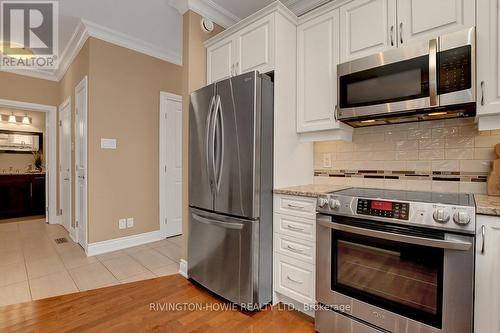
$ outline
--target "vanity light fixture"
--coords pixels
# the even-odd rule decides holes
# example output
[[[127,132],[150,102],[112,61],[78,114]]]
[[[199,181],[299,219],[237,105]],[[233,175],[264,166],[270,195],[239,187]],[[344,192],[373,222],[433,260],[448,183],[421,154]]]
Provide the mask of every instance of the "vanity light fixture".
[[[22,123],[28,125],[32,124],[31,123],[30,117],[29,119],[27,112],[23,118]]]
[[[13,112],[12,113],[9,117],[8,120],[9,123],[14,123],[18,122],[16,120],[16,118]]]

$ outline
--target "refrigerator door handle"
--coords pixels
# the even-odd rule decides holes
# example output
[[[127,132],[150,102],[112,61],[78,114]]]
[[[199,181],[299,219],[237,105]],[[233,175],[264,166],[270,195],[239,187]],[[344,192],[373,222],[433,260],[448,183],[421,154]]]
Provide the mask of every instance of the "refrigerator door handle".
[[[245,224],[239,223],[230,223],[222,221],[212,218],[206,218],[194,213],[192,213],[192,217],[197,221],[205,224],[217,226],[227,229],[235,229],[239,230],[243,229],[244,225]]]
[[[215,128],[217,129],[217,154],[215,164],[218,168],[215,173],[216,185],[217,191],[219,191],[221,181],[222,177],[223,166],[224,156],[224,139],[225,141],[224,132],[224,124],[222,111],[221,98],[218,94],[216,98],[215,109],[215,119],[214,123],[216,124]]]
[[[213,184],[214,182],[214,170],[213,163],[214,165],[213,156],[213,149],[214,145],[213,140],[214,134],[212,130],[214,119],[213,115],[214,111],[215,103],[215,96],[212,96],[210,103],[207,119],[206,138],[206,163],[208,178],[209,185],[212,192],[214,192]]]

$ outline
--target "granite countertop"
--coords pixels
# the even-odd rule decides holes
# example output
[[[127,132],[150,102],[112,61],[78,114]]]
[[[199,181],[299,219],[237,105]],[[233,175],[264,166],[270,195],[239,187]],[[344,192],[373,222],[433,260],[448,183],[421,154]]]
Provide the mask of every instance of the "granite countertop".
[[[4,173],[0,172],[0,176],[4,176],[21,175],[44,175],[47,173],[43,172],[23,172],[15,173],[17,172],[9,173]]]
[[[317,197],[321,194],[323,194],[348,188],[352,186],[331,185],[321,184],[309,184],[307,185],[302,185],[283,188],[275,189],[272,191],[276,194],[280,194],[300,196],[307,197]]]
[[[477,194],[474,196],[476,204],[476,214],[487,215],[500,216],[500,197]]]

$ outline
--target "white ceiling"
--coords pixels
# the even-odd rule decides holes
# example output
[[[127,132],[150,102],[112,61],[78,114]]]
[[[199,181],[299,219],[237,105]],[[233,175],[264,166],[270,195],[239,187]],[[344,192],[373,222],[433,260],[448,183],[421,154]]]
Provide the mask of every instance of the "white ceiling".
[[[182,53],[182,18],[179,12],[168,4],[168,0],[148,0],[144,1],[132,0],[59,0],[60,32],[60,53],[64,50],[81,19],[84,19],[115,31],[141,40],[162,49],[166,49],[180,57]]]

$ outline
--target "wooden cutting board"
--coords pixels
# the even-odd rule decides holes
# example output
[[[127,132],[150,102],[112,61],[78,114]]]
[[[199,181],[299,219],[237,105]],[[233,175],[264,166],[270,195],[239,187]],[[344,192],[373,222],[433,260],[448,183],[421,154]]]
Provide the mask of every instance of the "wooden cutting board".
[[[495,145],[495,151],[497,158],[496,160],[492,161],[492,168],[490,173],[488,177],[487,185],[487,189],[488,195],[493,196],[500,196],[500,144]]]

